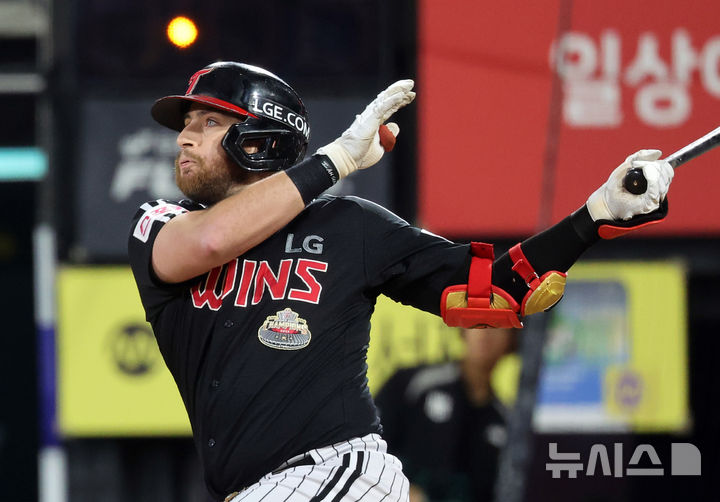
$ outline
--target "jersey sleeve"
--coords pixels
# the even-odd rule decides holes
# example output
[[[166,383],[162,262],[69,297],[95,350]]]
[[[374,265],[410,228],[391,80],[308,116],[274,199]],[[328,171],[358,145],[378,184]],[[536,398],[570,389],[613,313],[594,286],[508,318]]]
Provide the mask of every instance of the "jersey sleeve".
[[[187,288],[187,283],[169,284],[158,279],[153,270],[152,263],[152,248],[159,231],[166,223],[176,216],[190,210],[187,203],[170,201],[159,199],[142,205],[133,218],[128,243],[128,257],[146,315],[148,321],[152,320],[166,303]]]
[[[410,224],[391,212],[371,202],[358,199],[363,209],[363,238],[366,278],[371,289],[378,293],[382,293],[394,300],[440,316],[440,301],[443,290],[450,285],[466,283],[471,259],[469,244],[455,243]]]

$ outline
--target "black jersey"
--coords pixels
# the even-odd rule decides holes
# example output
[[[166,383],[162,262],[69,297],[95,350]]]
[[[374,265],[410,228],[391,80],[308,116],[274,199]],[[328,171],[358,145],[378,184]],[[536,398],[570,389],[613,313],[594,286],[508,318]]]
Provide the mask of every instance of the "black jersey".
[[[311,204],[287,226],[238,258],[187,283],[168,285],[156,279],[151,267],[151,248],[161,226],[181,212],[202,209],[193,203],[158,200],[144,204],[134,218],[129,239],[129,257],[146,315],[153,328],[162,355],[175,380],[186,407],[209,490],[218,498],[252,483],[294,455],[354,437],[381,431],[378,416],[367,386],[366,361],[371,315],[379,293],[439,315],[441,293],[446,286],[466,282],[470,259],[468,245],[454,243],[417,228],[375,204],[355,197],[322,196]]]
[[[420,487],[432,502],[481,502],[492,501],[500,451],[506,440],[506,409],[495,397],[483,405],[474,405],[468,398],[458,362],[404,368],[396,372],[379,391],[376,400],[383,426],[389,452],[397,456],[403,463],[403,470],[410,482]]]

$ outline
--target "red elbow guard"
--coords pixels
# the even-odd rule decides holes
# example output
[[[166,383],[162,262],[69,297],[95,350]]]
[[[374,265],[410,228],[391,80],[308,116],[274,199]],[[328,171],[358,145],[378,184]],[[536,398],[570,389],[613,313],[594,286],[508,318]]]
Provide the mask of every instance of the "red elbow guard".
[[[494,258],[493,244],[472,242],[471,247],[472,256],[468,280],[468,284],[450,286],[444,290],[441,299],[441,314],[444,321],[449,327],[478,328],[490,327],[497,328],[522,327],[518,314],[520,308],[510,295],[499,288],[492,286],[492,269]]]

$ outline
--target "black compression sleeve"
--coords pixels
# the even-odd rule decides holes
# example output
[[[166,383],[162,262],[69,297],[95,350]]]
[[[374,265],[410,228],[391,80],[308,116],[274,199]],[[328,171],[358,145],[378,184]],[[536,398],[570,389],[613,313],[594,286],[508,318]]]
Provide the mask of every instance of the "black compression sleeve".
[[[539,276],[550,270],[555,270],[565,272],[575,263],[582,253],[599,240],[595,224],[584,204],[582,207],[555,225],[527,239],[520,244],[523,252]],[[506,252],[493,263],[493,284],[508,292],[519,304],[529,289],[517,273],[512,270],[512,261]]]

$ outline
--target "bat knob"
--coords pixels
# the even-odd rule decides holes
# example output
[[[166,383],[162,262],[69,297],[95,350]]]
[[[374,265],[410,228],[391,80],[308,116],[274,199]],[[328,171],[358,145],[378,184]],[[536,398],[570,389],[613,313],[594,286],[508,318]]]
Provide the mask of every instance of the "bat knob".
[[[631,193],[637,195],[643,194],[647,189],[647,181],[641,168],[630,168],[627,172],[623,181],[623,185],[626,190]]]

